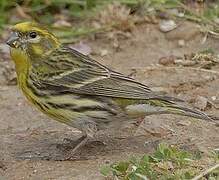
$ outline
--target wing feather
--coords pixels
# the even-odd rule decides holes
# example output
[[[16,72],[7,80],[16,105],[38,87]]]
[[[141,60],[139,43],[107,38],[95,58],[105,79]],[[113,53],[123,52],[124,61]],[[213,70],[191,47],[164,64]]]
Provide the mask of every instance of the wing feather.
[[[136,81],[133,79],[111,70],[94,60],[89,57],[82,54],[75,50],[63,47],[58,49],[51,54],[43,60],[41,60],[42,64],[45,60],[47,64],[51,64],[51,73],[48,75],[41,74],[40,79],[38,79],[38,83],[39,81],[43,90],[50,89],[50,90],[55,89],[55,92],[62,93],[71,92],[79,94],[88,95],[95,95],[102,96],[123,98],[134,99],[146,99],[155,98],[156,94],[151,91],[149,87]],[[68,69],[64,70],[61,62],[64,62],[68,64]],[[59,73],[54,73],[55,70]]]

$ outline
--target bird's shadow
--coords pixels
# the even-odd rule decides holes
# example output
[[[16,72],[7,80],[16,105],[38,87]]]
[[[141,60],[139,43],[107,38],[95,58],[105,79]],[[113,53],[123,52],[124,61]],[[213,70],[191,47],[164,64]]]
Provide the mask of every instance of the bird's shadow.
[[[126,151],[130,153],[140,153],[151,152],[157,145],[160,141],[159,139],[153,140],[149,140],[142,136],[140,137],[129,137],[125,138],[107,137],[102,137],[99,139],[90,141],[84,146],[79,149],[70,160],[82,160],[95,159],[101,156],[106,156],[119,154]],[[29,138],[19,142],[19,147],[16,151],[12,153],[15,159],[24,160],[46,160],[50,161],[55,160],[65,160],[66,154],[74,148],[77,143],[79,136],[67,138],[62,136],[61,138],[58,134],[54,134],[51,136],[44,136],[37,138]],[[147,140],[147,146],[144,145]]]

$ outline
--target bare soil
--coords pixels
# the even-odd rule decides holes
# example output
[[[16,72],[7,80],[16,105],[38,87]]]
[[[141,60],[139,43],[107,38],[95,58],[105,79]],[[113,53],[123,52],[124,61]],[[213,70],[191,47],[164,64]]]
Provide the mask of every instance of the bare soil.
[[[5,69],[11,68],[11,63],[7,55],[4,55],[0,61],[0,74],[1,72],[0,84],[0,179],[11,180],[32,179],[30,180],[46,179],[67,180],[72,179],[77,180],[104,179],[99,172],[100,166],[124,159],[133,155],[139,155],[152,152],[159,142],[164,142],[171,144],[175,144],[187,150],[194,151],[198,150],[205,153],[219,147],[219,129],[212,123],[185,117],[170,115],[155,115],[146,117],[139,127],[132,123],[128,123],[117,132],[110,130],[100,133],[99,137],[105,143],[92,142],[88,143],[71,161],[54,161],[54,157],[59,156],[63,156],[69,148],[68,139],[74,140],[80,136],[80,132],[77,130],[52,120],[39,112],[27,102],[17,87],[13,85],[8,85],[8,80],[5,76]],[[192,36],[185,38],[185,46],[181,47],[177,44],[179,39],[184,39],[183,30],[184,26],[180,26],[173,32],[166,34],[159,31],[157,25],[142,24],[135,28],[129,37],[121,35],[117,35],[118,45],[114,46],[114,40],[107,38],[106,34],[97,35],[95,38],[84,39],[83,43],[88,44],[92,49],[92,56],[100,62],[110,67],[127,75],[132,76],[139,81],[157,90],[194,102],[199,95],[210,99],[219,99],[219,65],[216,64],[211,70],[204,71],[196,68],[188,67],[182,67],[174,65],[170,66],[165,66],[157,65],[160,58],[172,55],[182,57],[186,54],[203,50],[207,48],[212,48],[217,54],[219,51],[219,45],[218,40],[208,38],[206,42],[202,44],[203,35],[199,33],[189,32],[189,29],[195,30],[192,23],[186,32]],[[214,106],[206,108],[206,112],[219,116],[219,112]],[[100,55],[103,50],[105,51],[104,56]]]

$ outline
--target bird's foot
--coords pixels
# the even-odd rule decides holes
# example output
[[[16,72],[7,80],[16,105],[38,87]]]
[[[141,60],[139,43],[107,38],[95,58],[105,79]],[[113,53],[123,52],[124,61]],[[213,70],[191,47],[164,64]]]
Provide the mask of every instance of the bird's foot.
[[[65,155],[58,156],[54,157],[54,160],[59,161],[65,161],[75,159],[74,157],[73,159],[73,157],[79,149],[85,145],[89,139],[87,136],[83,136],[81,137],[75,141],[71,140],[66,138],[66,139],[63,140],[66,141],[67,141],[67,146],[63,147],[63,146],[59,144],[57,147],[58,148],[63,150],[68,152],[65,153]],[[73,146],[73,150],[72,148]]]
[[[92,158],[92,155],[84,156],[82,155],[78,152],[82,147],[87,146],[90,150],[90,148],[92,149],[98,146],[106,146],[106,143],[102,141],[98,140],[90,141],[90,138],[86,136],[82,136],[82,137],[75,141],[70,139],[66,139],[64,140],[68,142],[68,144],[67,146],[59,145],[60,147],[57,148],[61,149],[63,153],[64,152],[62,155],[59,155],[53,158],[53,160],[58,161],[64,161],[81,160],[86,160]],[[84,154],[83,152],[82,154]]]

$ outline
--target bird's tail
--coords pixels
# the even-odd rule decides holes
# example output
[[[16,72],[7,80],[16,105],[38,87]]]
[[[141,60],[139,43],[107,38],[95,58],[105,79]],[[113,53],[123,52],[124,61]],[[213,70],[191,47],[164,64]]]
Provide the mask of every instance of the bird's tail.
[[[209,121],[216,123],[218,123],[219,122],[219,117],[212,116],[205,113],[199,110],[194,108],[190,108],[184,101],[170,97],[171,98],[167,97],[163,98],[162,96],[162,98],[152,99],[150,101],[151,105],[162,107],[162,113],[165,114],[174,114],[191,117],[204,120]],[[217,120],[218,122],[216,122]]]
[[[201,119],[209,121],[213,121],[213,120],[210,116],[203,112],[199,110],[195,109],[193,109],[181,106],[176,105],[172,105],[172,106],[165,107],[167,108],[167,112],[169,112],[173,114],[175,114],[191,117],[199,119]]]

